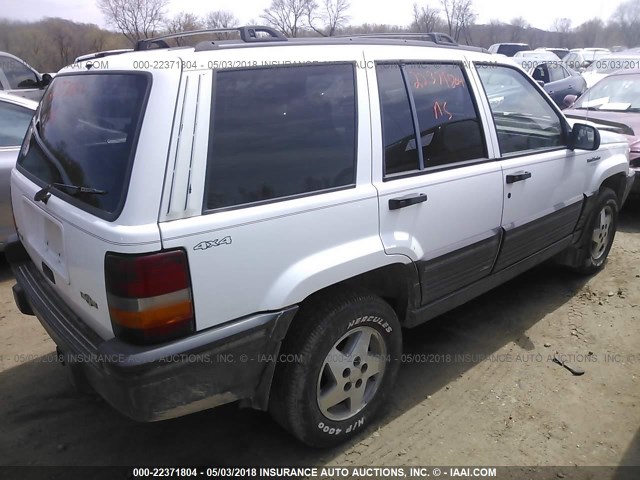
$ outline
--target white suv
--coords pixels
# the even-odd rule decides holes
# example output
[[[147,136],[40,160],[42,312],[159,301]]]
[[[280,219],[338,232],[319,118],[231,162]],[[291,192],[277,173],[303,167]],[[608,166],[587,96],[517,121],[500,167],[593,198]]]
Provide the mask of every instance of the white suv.
[[[101,60],[99,69],[90,64],[66,69],[54,78],[27,133],[12,179],[12,199],[18,235],[6,253],[16,276],[15,300],[23,314],[36,314],[57,345],[75,380],[87,382],[118,410],[142,422],[165,419],[239,400],[246,406],[268,411],[295,436],[309,445],[326,446],[342,442],[369,426],[391,393],[401,357],[401,327],[414,327],[477,296],[551,257],[586,273],[602,268],[614,238],[618,211],[634,179],[629,170],[627,141],[583,123],[571,126],[544,91],[516,65],[476,50],[427,42],[380,38],[286,39],[266,28],[242,27],[240,41],[204,42],[195,47],[167,48],[164,39],[141,42],[135,51]]]

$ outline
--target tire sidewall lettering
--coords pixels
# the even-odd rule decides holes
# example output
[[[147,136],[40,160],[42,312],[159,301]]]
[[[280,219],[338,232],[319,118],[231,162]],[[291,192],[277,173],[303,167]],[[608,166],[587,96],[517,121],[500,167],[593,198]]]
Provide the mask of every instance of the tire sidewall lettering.
[[[386,320],[380,317],[375,315],[365,315],[357,318],[351,321],[347,326],[347,331],[357,326],[364,324],[376,324],[380,326],[384,332],[388,333],[392,333],[393,329]]]

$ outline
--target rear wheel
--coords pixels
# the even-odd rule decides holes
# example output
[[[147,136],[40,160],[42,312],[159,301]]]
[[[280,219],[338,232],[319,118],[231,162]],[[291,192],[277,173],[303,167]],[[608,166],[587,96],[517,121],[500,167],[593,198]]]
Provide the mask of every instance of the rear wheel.
[[[274,379],[270,401],[270,411],[278,422],[301,441],[311,446],[326,447],[342,443],[366,428],[384,405],[393,387],[398,368],[401,351],[401,330],[396,314],[386,302],[378,297],[366,294],[344,294],[337,297],[324,297],[303,305],[283,344],[281,357],[294,361],[279,364]]]
[[[596,272],[601,269],[604,265],[613,243],[617,227],[618,217],[618,200],[616,195],[610,188],[603,188],[599,193],[597,202],[589,222],[582,247],[586,253],[584,261],[576,270],[583,274],[591,274]]]

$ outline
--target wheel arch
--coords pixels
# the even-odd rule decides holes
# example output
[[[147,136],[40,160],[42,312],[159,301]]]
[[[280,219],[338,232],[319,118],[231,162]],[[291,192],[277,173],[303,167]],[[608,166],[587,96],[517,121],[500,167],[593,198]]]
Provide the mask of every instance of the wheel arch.
[[[609,188],[614,191],[618,199],[619,203],[621,203],[624,196],[624,192],[626,184],[626,177],[625,173],[615,173],[603,180],[599,188],[599,192],[604,188]]]
[[[394,263],[355,276],[325,287],[307,296],[300,304],[302,306],[308,303],[321,301],[334,295],[338,292],[351,291],[365,292],[376,295],[383,299],[394,309],[402,326],[409,310],[418,307],[420,300],[420,281],[418,271],[414,263],[405,264],[401,263]],[[296,323],[296,317],[293,318],[292,325]]]

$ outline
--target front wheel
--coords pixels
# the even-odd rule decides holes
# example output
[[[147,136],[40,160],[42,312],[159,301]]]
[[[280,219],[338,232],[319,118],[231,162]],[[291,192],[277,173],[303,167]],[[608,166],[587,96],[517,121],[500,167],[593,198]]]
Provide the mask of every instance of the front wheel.
[[[603,188],[600,192],[590,221],[587,225],[587,230],[582,247],[586,252],[584,261],[576,270],[581,273],[589,275],[595,273],[603,267],[605,263],[613,243],[617,227],[618,217],[618,200],[616,195],[610,188]]]
[[[388,303],[376,296],[365,294],[343,294],[336,297],[325,297],[302,306],[282,346],[282,358],[295,359],[291,362],[279,364],[274,379],[270,402],[270,410],[274,418],[293,435],[306,444],[318,447],[328,447],[342,443],[365,429],[384,405],[393,387],[401,353],[401,330],[396,314]]]

